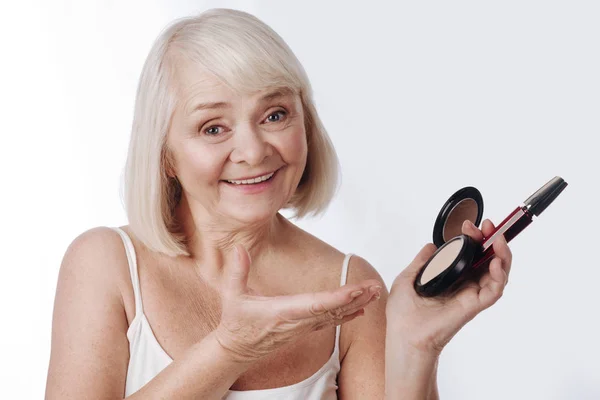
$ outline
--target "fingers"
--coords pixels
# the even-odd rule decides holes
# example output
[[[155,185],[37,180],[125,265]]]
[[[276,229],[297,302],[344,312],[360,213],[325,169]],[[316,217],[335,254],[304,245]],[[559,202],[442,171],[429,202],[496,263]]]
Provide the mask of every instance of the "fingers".
[[[483,286],[479,292],[479,301],[480,309],[483,310],[494,304],[502,295],[507,282],[508,277],[502,266],[502,261],[498,258],[494,258],[491,262],[489,268],[489,273],[490,279],[487,280],[487,283]]]
[[[483,221],[481,230],[483,234],[486,238],[490,237],[493,232],[496,228],[494,224],[488,219],[487,219]]]
[[[245,294],[247,291],[247,284],[250,265],[250,256],[242,244],[236,244],[233,253],[233,262],[227,266],[227,280],[226,285],[228,293],[235,295]]]
[[[373,278],[357,284],[345,285],[333,291],[327,291],[303,294],[292,296],[285,296],[277,306],[281,315],[284,315],[286,319],[290,319],[297,320],[304,319],[316,321],[321,321],[325,319],[341,319],[346,315],[354,312],[365,306],[371,301],[377,298],[383,288],[383,284]]]
[[[483,239],[489,237],[496,228],[492,222],[488,219],[483,221],[481,230],[479,229],[472,223],[468,220],[465,220],[462,226],[462,233],[471,237],[477,242],[482,243]]]
[[[328,326],[335,325],[333,326],[341,325],[354,319],[360,316],[363,316],[365,312],[363,307],[355,312],[349,315],[345,316],[340,319],[330,319],[324,320],[317,324],[314,330],[320,330]]]
[[[494,256],[489,263],[484,274],[476,281],[467,282],[459,292],[455,298],[460,306],[456,308],[456,312],[464,318],[469,319],[496,303],[502,295],[507,284],[512,262],[512,253],[506,241],[504,235],[499,235],[492,244],[494,252]],[[465,222],[462,227],[463,233],[468,235],[480,242],[485,238],[489,238],[497,228],[493,224],[488,218],[483,222],[481,231],[472,225]]]
[[[462,230],[463,234],[469,235],[478,242],[482,242],[484,238],[489,238],[497,228],[495,226],[488,218],[482,222],[482,229],[480,230],[467,220],[463,223]],[[512,253],[503,235],[502,235],[495,239],[492,245],[494,250],[495,256],[502,260],[502,265],[508,277],[512,263]]]
[[[493,244],[492,244],[495,255],[495,257],[501,259],[501,265],[506,274],[508,279],[510,272],[512,264],[512,253],[503,234],[501,236],[494,240]]]
[[[331,317],[335,319],[339,319],[346,314],[352,313],[365,306],[372,300],[379,298],[382,286],[377,280],[372,280],[371,284],[353,289],[347,288],[338,289],[334,295],[328,292],[315,293],[312,301],[307,310],[312,316],[320,316],[325,314],[325,318]]]
[[[494,250],[495,255],[494,258],[499,258],[501,262],[501,265],[505,272],[507,277],[509,276],[512,263],[512,253],[508,245],[504,236],[500,234],[494,241],[492,245]],[[468,221],[464,221],[462,228],[463,233],[468,235],[477,241],[481,243],[484,238],[489,238],[497,228],[489,219],[485,219],[482,224],[482,229],[480,230]],[[482,285],[488,283],[489,278],[486,273],[480,282]]]
[[[462,233],[469,236],[475,240],[477,242],[482,242],[484,236],[482,232],[471,222],[469,220],[465,220],[462,226]]]
[[[449,314],[454,314],[454,317],[463,324],[475,317],[479,313],[497,302],[502,295],[507,282],[507,276],[501,264],[501,260],[497,257],[492,259],[488,269],[478,282],[472,281],[468,281],[463,284],[460,289],[453,297],[453,302],[454,306],[449,310]]]

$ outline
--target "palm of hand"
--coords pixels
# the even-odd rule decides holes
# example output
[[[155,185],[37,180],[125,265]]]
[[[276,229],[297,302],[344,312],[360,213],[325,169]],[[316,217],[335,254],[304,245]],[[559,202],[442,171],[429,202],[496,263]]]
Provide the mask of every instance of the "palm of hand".
[[[248,274],[250,266],[249,256],[243,246],[238,246],[232,264],[226,267],[227,275],[222,296],[222,309],[221,320],[215,332],[217,339],[223,348],[242,361],[255,361],[274,351],[284,345],[313,331],[346,323],[363,314],[366,306],[376,299],[381,289],[380,282],[372,278],[359,283],[347,284],[332,291],[328,291],[268,297],[254,291],[248,287]]]

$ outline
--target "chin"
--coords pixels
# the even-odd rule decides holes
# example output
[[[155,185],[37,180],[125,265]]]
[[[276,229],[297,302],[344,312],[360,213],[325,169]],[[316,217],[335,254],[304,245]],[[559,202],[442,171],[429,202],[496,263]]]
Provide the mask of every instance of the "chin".
[[[245,210],[241,207],[228,214],[234,218],[234,219],[247,224],[266,222],[270,221],[274,217],[276,216],[279,211],[279,208],[276,209],[271,207],[256,207],[248,206]]]

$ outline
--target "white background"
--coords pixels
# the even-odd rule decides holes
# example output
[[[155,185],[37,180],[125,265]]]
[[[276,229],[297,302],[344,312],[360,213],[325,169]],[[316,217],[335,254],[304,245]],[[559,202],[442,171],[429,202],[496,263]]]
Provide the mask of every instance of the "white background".
[[[367,258],[389,284],[430,238],[434,220],[444,201],[460,187],[472,185],[480,189],[486,203],[484,216],[497,223],[547,180],[559,174],[570,184],[563,194],[511,244],[514,260],[511,281],[502,300],[467,325],[446,348],[440,361],[439,386],[443,399],[600,399],[600,322],[598,239],[600,184],[599,142],[600,112],[600,5],[594,1],[351,2],[71,1],[2,3],[0,10],[0,121],[1,125],[0,164],[2,176],[1,287],[2,321],[0,351],[3,356],[0,377],[3,398],[43,398],[50,347],[51,318],[57,274],[64,251],[75,237],[91,227],[127,224],[119,196],[120,179],[127,148],[137,78],[152,41],[171,19],[217,6],[237,8],[251,12],[273,27],[288,43],[304,65],[313,84],[317,106],[339,154],[344,178],[337,197],[324,218],[297,222],[301,226],[345,252],[353,252]]]

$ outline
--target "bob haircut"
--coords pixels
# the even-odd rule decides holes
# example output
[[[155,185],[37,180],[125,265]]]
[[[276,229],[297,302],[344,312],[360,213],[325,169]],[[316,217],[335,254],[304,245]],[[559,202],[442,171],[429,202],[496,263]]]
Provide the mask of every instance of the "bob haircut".
[[[297,188],[284,208],[294,210],[294,218],[320,214],[325,211],[337,191],[339,179],[339,161],[330,139],[316,111],[308,78],[298,59],[280,36],[256,17],[243,11],[218,8],[206,11],[196,16],[177,19],[165,28],[154,42],[143,66],[137,89],[132,129],[123,180],[124,205],[132,232],[150,249],[170,256],[189,255],[185,238],[180,232],[174,211],[181,197],[182,190],[179,181],[168,174],[172,161],[166,141],[177,100],[174,83],[178,63],[185,60],[213,74],[226,85],[241,93],[250,93],[269,88],[290,90],[300,96],[303,109],[308,151],[306,166]]]

